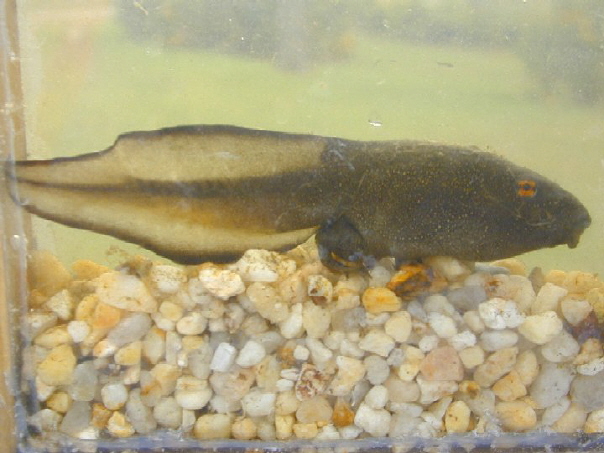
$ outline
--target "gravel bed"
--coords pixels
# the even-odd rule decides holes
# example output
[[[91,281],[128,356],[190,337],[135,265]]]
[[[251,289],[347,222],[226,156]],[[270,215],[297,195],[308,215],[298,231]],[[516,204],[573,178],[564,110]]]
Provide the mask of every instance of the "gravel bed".
[[[441,436],[456,433],[604,432],[604,355],[600,335],[604,312],[604,285],[593,273],[527,270],[519,260],[511,259],[487,265],[475,265],[444,257],[427,260],[425,268],[412,265],[396,270],[392,260],[383,259],[369,273],[334,273],[321,264],[310,241],[286,254],[251,249],[235,264],[179,267],[135,257],[115,270],[82,259],[67,270],[50,254],[38,251],[30,258],[30,309],[25,324],[31,343],[25,347],[25,376],[33,381],[39,409],[29,417],[29,424],[43,435],[57,431],[78,439],[127,438],[167,430],[186,438],[280,441],[298,439],[348,440],[372,437]]]

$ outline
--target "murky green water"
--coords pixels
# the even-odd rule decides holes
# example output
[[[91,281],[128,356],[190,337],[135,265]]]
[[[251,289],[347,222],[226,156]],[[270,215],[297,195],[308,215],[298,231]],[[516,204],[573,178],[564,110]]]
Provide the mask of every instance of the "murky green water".
[[[272,2],[238,2],[246,8],[206,8],[199,17],[201,5],[219,2],[156,1],[152,2],[62,1],[43,2],[30,0],[22,2],[20,27],[28,144],[31,159],[73,155],[108,148],[120,133],[183,124],[225,124],[368,140],[417,139],[476,146],[493,151],[546,175],[573,193],[589,208],[593,221],[576,250],[563,247],[535,252],[522,257],[529,265],[604,273],[604,100],[599,90],[604,86],[604,60],[600,49],[604,36],[595,18],[602,12],[597,2],[582,2],[580,6],[552,2],[496,3],[485,12],[472,6],[473,2],[383,1],[325,2],[291,2],[289,8],[271,8]],[[57,252],[66,263],[81,257],[115,264],[124,257],[118,250],[137,251],[134,246],[103,236],[36,219],[35,227],[39,245]]]

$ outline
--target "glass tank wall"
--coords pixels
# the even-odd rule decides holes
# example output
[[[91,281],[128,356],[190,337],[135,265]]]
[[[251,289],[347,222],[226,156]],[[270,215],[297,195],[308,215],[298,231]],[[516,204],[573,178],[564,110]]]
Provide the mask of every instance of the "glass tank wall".
[[[176,352],[212,346],[206,353],[215,357],[217,348],[260,347],[273,361],[261,362],[281,373],[270,392],[257,383],[250,384],[259,394],[285,394],[289,369],[326,373],[325,386],[331,385],[341,360],[387,368],[400,383],[420,385],[401,377],[404,358],[414,354],[406,348],[412,347],[426,367],[426,359],[434,351],[453,349],[464,359],[453,366],[462,366],[463,379],[443,379],[443,382],[455,381],[456,390],[443,390],[443,399],[400,397],[407,410],[391,411],[385,423],[408,417],[414,424],[438,418],[431,428],[407,433],[409,436],[427,435],[449,445],[472,444],[472,430],[521,433],[520,441],[539,446],[542,442],[570,447],[578,440],[551,427],[577,401],[565,393],[559,396],[569,404],[548,410],[527,382],[524,395],[497,397],[490,385],[511,374],[512,366],[483,388],[497,403],[523,402],[536,418],[533,425],[506,425],[500,407],[499,421],[490,420],[470,403],[464,403],[470,414],[467,428],[446,430],[445,416],[458,399],[462,383],[476,382],[475,367],[484,362],[459,352],[470,347],[481,349],[485,361],[497,350],[515,349],[514,357],[532,351],[540,372],[562,363],[570,375],[590,376],[577,371],[576,355],[585,352],[585,338],[578,339],[585,331],[597,330],[597,335],[584,334],[599,341],[599,304],[604,304],[602,285],[593,274],[604,274],[604,8],[599,1],[350,0],[352,1],[282,0],[232,1],[192,0],[20,0],[13,23],[7,15],[0,45],[10,50],[8,39],[18,31],[18,46],[5,55],[5,64],[20,65],[20,85],[3,85],[5,104],[3,130],[13,133],[13,148],[26,149],[26,156],[2,150],[6,159],[49,160],[109,149],[119,135],[183,125],[228,125],[364,141],[414,140],[485,150],[523,167],[530,168],[570,191],[587,209],[592,220],[575,249],[562,245],[521,254],[527,277],[536,266],[530,283],[536,295],[547,284],[564,292],[547,311],[523,306],[508,287],[502,294],[493,288],[504,281],[491,269],[481,273],[470,266],[454,278],[438,262],[427,271],[432,298],[438,293],[450,299],[453,290],[469,286],[464,277],[491,287],[477,303],[512,299],[522,321],[546,311],[555,315],[563,328],[544,342],[516,329],[519,324],[473,328],[457,305],[455,316],[446,308],[433,315],[425,307],[425,294],[410,296],[394,290],[395,264],[387,260],[378,261],[380,272],[321,270],[320,264],[309,270],[300,253],[288,259],[304,272],[304,287],[315,284],[318,296],[310,294],[288,305],[304,312],[321,311],[333,328],[339,314],[324,305],[319,281],[336,291],[328,296],[350,315],[350,310],[365,308],[361,327],[346,339],[352,349],[332,346],[346,336],[342,324],[336,334],[331,331],[315,333],[316,327],[300,328],[304,333],[282,331],[287,316],[257,320],[258,307],[250,308],[250,288],[262,284],[244,277],[242,291],[221,298],[206,287],[199,290],[221,307],[220,316],[205,307],[204,329],[181,332],[175,327],[181,318],[199,310],[161,294],[155,281],[149,295],[157,306],[145,318],[164,339],[177,332]],[[15,355],[13,379],[31,383],[31,369],[17,371],[24,364],[39,370],[49,354],[67,344],[75,354],[73,367],[88,363],[103,372],[90,399],[73,396],[72,377],[19,386],[18,428],[23,439],[52,427],[70,438],[102,438],[107,449],[113,444],[131,447],[151,447],[144,436],[154,436],[140,426],[122,439],[100,419],[127,413],[125,402],[108,408],[100,393],[109,384],[127,392],[144,389],[158,363],[170,365],[165,352],[161,359],[150,359],[149,333],[105,347],[116,349],[105,353],[98,342],[87,349],[73,339],[88,336],[92,321],[76,317],[86,290],[73,290],[73,281],[84,279],[83,262],[96,269],[89,280],[102,278],[101,266],[108,271],[117,267],[119,278],[137,276],[136,284],[153,280],[149,268],[180,272],[187,285],[199,284],[204,267],[177,267],[169,259],[111,235],[74,228],[19,210],[7,194],[1,207],[6,222],[25,216],[15,224],[16,233],[6,226],[4,263],[10,302],[19,297],[25,298],[12,311],[21,311],[23,322],[32,330],[30,311],[40,313],[57,313],[48,307],[55,294],[40,294],[31,277],[45,274],[37,268],[53,265],[71,274],[68,284],[56,288],[70,292],[69,313],[50,324],[69,333],[64,341],[11,338]],[[213,409],[175,405],[183,413],[179,422],[169,421],[163,412],[154,423],[168,447],[192,449],[203,428],[191,434],[192,425],[204,414],[228,413],[229,422],[249,420],[257,433],[236,441],[205,445],[246,449],[264,444],[245,444],[248,439],[288,449],[288,440],[310,438],[315,430],[320,439],[354,448],[356,442],[397,432],[362,427],[363,419],[347,425],[315,420],[290,422],[298,426],[296,433],[281,438],[265,426],[267,413],[251,415],[234,402],[232,413],[224,402],[214,402]],[[398,359],[389,352],[358,348],[364,337],[397,316],[412,316],[415,327],[408,340],[394,336],[392,348],[401,351]],[[378,389],[368,403],[369,411],[386,411],[378,401],[383,389],[394,392],[383,380],[352,387],[348,394],[325,390],[329,410],[349,410],[354,418],[370,386]],[[172,159],[168,151],[156,161],[151,153],[128,159],[129,152],[137,156],[136,143],[121,154],[120,167],[130,167],[126,177],[131,181],[151,172],[169,180]],[[246,330],[228,330],[223,314],[253,318],[249,323],[258,321],[261,331],[273,331],[285,342],[272,350]],[[131,344],[144,351],[138,378],[124,376],[125,366],[110,362],[116,350]],[[389,282],[396,309],[367,309],[363,290]],[[542,350],[554,338],[570,336],[574,355],[550,363]],[[109,191],[84,198],[83,217],[93,218],[113,196]],[[29,295],[25,296],[15,274],[26,257],[13,251],[25,248],[36,257],[29,261]],[[81,413],[72,412],[70,417],[86,414],[93,419],[90,426],[60,428],[73,404],[87,405]],[[288,155],[276,154],[274,163],[259,151],[257,166],[298,166],[295,150]],[[576,322],[565,317],[562,300],[574,301],[591,313]],[[454,335],[444,334],[427,320],[446,315],[456,323]],[[177,371],[180,386],[187,386],[183,376],[194,376],[196,385],[212,387],[203,371]],[[484,329],[510,333],[502,346],[485,345]],[[130,211],[133,219],[140,214],[128,207],[109,215],[109,222],[124,222],[128,229]],[[167,242],[180,234],[179,225],[155,225],[149,218],[149,229],[160,228]],[[464,222],[464,237],[481,236],[487,227],[483,223]],[[581,271],[577,279],[584,279],[583,294],[560,276],[563,272]],[[365,199],[367,210],[376,206],[388,212],[389,197],[386,202],[379,193]],[[357,306],[343,303],[344,296],[337,292],[357,285]],[[104,184],[115,174],[113,164],[91,172]],[[160,399],[166,408],[174,404],[172,393],[162,393],[156,402],[144,402],[152,413]],[[109,309],[122,321],[141,313],[122,306]],[[345,266],[359,256],[326,251],[337,263]],[[466,346],[452,345],[451,336],[466,332],[474,338]],[[16,93],[23,91],[15,124],[8,114]],[[440,269],[446,284],[440,292],[434,289],[432,269]],[[289,204],[277,197],[269,202],[287,212],[297,210],[296,200]],[[320,192],[326,196],[322,209],[334,205],[337,190]],[[405,225],[430,214],[419,210],[401,220]],[[242,215],[235,223],[253,222],[245,206],[234,209]],[[50,218],[67,216],[67,204],[57,204]],[[28,419],[42,409],[53,410],[57,417]],[[316,356],[331,348],[333,360],[323,363]],[[192,167],[201,165],[203,157],[190,155]],[[212,374],[232,372],[213,363]],[[458,193],[438,194],[454,204]],[[520,187],[521,194],[532,196],[533,186]],[[283,349],[294,348],[286,367]],[[510,243],[527,239],[509,234],[505,236]],[[547,215],[558,216],[561,208],[556,204]],[[246,375],[245,359],[235,365]],[[513,275],[516,264],[502,263]],[[21,204],[37,202],[17,195]],[[582,415],[604,410],[596,405]],[[533,432],[554,432],[549,439]],[[420,324],[430,339],[422,341]],[[591,436],[584,448],[598,444]],[[89,176],[86,173],[78,183],[82,187]],[[34,442],[27,449],[46,448]],[[82,167],[68,168],[76,176]],[[72,330],[88,322],[81,333]],[[384,188],[390,185],[384,169]],[[493,204],[493,196],[484,199],[485,204]],[[230,267],[208,267],[218,272]],[[89,226],[82,218],[76,226]],[[187,429],[183,416],[192,420]],[[100,343],[109,330],[99,334]],[[59,449],[63,440],[53,439]],[[13,2],[0,2],[7,9]],[[180,316],[166,311],[172,307]],[[501,223],[491,226],[502,231]],[[115,379],[106,377],[113,370]]]

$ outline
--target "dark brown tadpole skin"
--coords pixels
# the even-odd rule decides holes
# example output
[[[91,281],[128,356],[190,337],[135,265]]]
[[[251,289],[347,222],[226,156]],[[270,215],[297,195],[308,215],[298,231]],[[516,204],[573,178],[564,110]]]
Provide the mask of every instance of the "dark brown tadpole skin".
[[[444,254],[470,261],[485,261],[512,256],[532,250],[564,244],[574,247],[591,220],[586,209],[574,196],[543,176],[489,153],[470,148],[418,141],[357,141],[321,136],[284,133],[217,125],[179,127],[121,135],[111,147],[103,151],[73,157],[39,161],[21,161],[5,167],[12,198],[30,212],[65,225],[87,229],[133,242],[181,263],[234,260],[250,247],[282,250],[295,246],[315,234],[323,262],[333,268],[352,269],[370,265],[374,259],[390,255],[402,261]]]

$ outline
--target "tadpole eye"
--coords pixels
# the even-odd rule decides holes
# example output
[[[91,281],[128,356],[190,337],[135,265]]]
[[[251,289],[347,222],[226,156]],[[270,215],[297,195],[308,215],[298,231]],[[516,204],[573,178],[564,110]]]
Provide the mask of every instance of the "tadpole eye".
[[[532,180],[519,180],[517,183],[517,195],[524,198],[531,198],[535,196],[537,191],[536,182]]]

